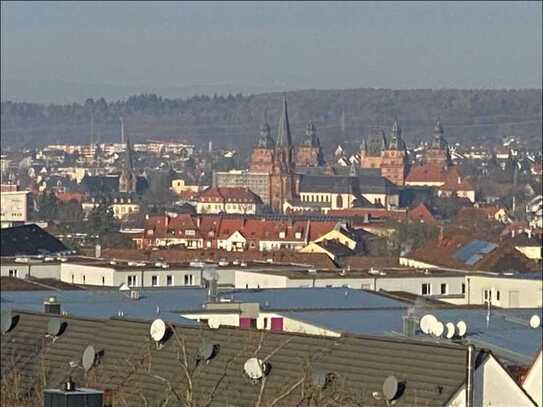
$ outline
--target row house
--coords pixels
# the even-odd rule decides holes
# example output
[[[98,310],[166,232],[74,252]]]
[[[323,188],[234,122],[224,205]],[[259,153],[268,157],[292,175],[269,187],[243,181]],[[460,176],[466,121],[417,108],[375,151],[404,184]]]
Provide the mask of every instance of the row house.
[[[239,187],[233,187],[229,188],[221,187],[211,187],[199,194],[196,201],[196,209],[198,214],[218,214],[222,213],[231,214],[247,214],[254,215],[261,210],[263,203],[259,196],[254,193],[247,188]]]
[[[180,214],[174,217],[170,216],[151,216],[146,219],[143,235],[134,239],[139,248],[180,246],[189,249],[217,249],[229,251],[240,251],[251,250],[264,251],[287,250],[297,251],[306,246],[309,241],[314,240],[327,233],[335,227],[336,222],[327,220],[309,221],[276,220],[261,218],[231,217],[222,216]]]

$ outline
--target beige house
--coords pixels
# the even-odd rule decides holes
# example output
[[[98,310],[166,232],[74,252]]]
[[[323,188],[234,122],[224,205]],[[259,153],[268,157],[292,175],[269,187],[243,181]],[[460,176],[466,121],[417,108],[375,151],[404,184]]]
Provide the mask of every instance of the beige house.
[[[466,303],[472,305],[476,304],[481,305],[490,302],[491,305],[503,308],[538,308],[543,306],[543,280],[540,273],[532,273],[524,275],[493,275],[489,273],[487,274],[482,274],[466,276]]]

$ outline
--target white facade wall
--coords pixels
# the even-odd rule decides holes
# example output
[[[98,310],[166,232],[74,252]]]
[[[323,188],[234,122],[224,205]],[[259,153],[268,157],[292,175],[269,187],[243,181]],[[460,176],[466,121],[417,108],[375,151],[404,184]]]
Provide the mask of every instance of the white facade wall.
[[[417,277],[378,277],[356,278],[341,277],[333,278],[311,278],[308,272],[308,278],[291,279],[286,276],[262,272],[254,272],[242,270],[233,270],[234,276],[234,287],[239,289],[250,288],[279,288],[342,287],[356,289],[395,291],[404,291],[422,296],[422,285],[427,283],[428,295],[446,298],[448,296],[463,296],[463,285],[465,280],[463,275],[454,276],[424,275]],[[219,284],[223,284],[223,279],[219,272]],[[440,291],[445,288],[445,294]]]
[[[490,300],[492,305],[504,308],[534,308],[543,306],[543,280],[517,279],[508,277],[490,276],[475,276],[466,276],[467,304],[483,304]]]
[[[301,321],[283,316],[281,314],[265,312],[260,312],[257,318],[256,327],[260,330],[271,330],[271,318],[279,318],[283,319],[283,331],[286,332],[300,333],[312,335],[340,337],[340,333]],[[239,312],[233,312],[231,313],[221,313],[181,314],[179,315],[185,318],[198,321],[206,320],[210,327],[229,326],[239,327],[239,320],[240,316]]]
[[[130,286],[141,287],[142,285],[141,281],[143,276],[143,287],[192,286],[200,286],[202,282],[200,269],[193,268],[181,269],[150,269],[135,266],[131,269],[123,270],[116,270],[112,267],[88,265],[71,263],[62,263],[61,272],[61,281],[69,283],[99,286],[109,286],[118,287],[125,283]],[[168,276],[171,276],[171,285],[168,285]]]
[[[9,276],[19,278],[26,278],[29,276],[37,278],[47,278],[59,280],[60,278],[60,271],[61,267],[60,263],[49,263],[46,262],[42,263],[2,263],[0,266],[0,276]]]
[[[414,259],[406,257],[400,257],[399,260],[399,264],[403,266],[415,268],[427,268],[429,269],[434,268],[438,268],[438,266],[434,265]]]
[[[61,263],[61,281],[72,284],[79,284],[99,286],[115,286],[115,279],[114,275],[115,273],[114,269],[106,266],[102,267],[71,263]]]
[[[288,278],[284,276],[239,270],[235,270],[235,288],[286,288],[288,285]],[[220,278],[219,281],[220,284]]]
[[[533,407],[534,405],[528,397],[491,354],[474,372],[474,378],[473,382],[474,388],[473,407]],[[465,386],[462,387],[447,405],[447,407],[466,407]]]

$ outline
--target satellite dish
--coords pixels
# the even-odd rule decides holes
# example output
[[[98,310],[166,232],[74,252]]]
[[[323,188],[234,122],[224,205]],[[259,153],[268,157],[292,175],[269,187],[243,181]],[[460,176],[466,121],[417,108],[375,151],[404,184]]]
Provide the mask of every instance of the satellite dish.
[[[253,380],[258,380],[262,378],[266,373],[267,367],[265,363],[261,360],[256,358],[250,358],[245,362],[244,366],[244,370],[248,377]]]
[[[443,334],[445,329],[445,325],[440,321],[436,321],[432,326],[432,334],[437,337],[441,337]]]
[[[57,318],[50,318],[48,322],[48,326],[47,331],[48,331],[48,335],[55,337],[59,336],[62,330],[63,322],[61,319]]]
[[[430,314],[426,314],[421,318],[420,322],[420,326],[423,333],[427,334],[431,334],[431,330],[433,325],[438,321],[436,317],[434,315]]]
[[[12,329],[13,325],[13,315],[11,311],[9,310],[5,310],[7,311],[2,311],[1,316],[1,330],[3,334],[7,333]]]
[[[208,326],[213,329],[218,329],[220,326],[220,322],[217,320],[211,320],[211,318],[208,322]]]
[[[197,353],[197,360],[202,361],[207,361],[211,359],[215,356],[216,350],[216,345],[206,342],[203,342],[199,347]]]
[[[152,338],[155,342],[160,342],[164,337],[166,333],[166,325],[162,319],[155,319],[151,325],[150,330],[150,334]]]
[[[538,315],[534,314],[530,319],[530,326],[535,329],[540,327],[541,323],[541,319]]]
[[[324,369],[320,368],[316,368],[312,373],[312,384],[323,389],[328,385],[334,380],[335,376],[333,373],[329,372]]]
[[[383,394],[385,398],[389,401],[394,400],[396,397],[398,393],[399,385],[398,381],[395,376],[388,376],[385,380],[383,384]]]
[[[446,328],[446,332],[445,334],[446,338],[451,339],[454,337],[456,331],[456,327],[454,323],[450,322],[447,322],[445,326]]]
[[[459,337],[463,337],[466,335],[467,331],[467,325],[465,321],[461,320],[456,325],[456,326],[458,330],[458,335]]]
[[[91,369],[94,364],[96,357],[96,353],[94,348],[92,345],[88,345],[90,346],[87,346],[83,353],[82,360],[82,364],[85,371],[87,371]]]

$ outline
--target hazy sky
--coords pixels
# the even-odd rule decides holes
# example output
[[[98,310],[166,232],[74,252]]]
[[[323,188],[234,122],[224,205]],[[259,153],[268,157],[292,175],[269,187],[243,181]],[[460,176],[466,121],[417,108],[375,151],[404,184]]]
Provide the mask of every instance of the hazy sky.
[[[36,80],[58,80],[149,87],[232,84],[242,86],[278,86],[290,89],[368,87],[405,88],[495,88],[542,87],[542,2],[460,2],[456,3],[426,2],[278,3],[232,3],[58,2],[10,2],[1,4],[1,79]]]

